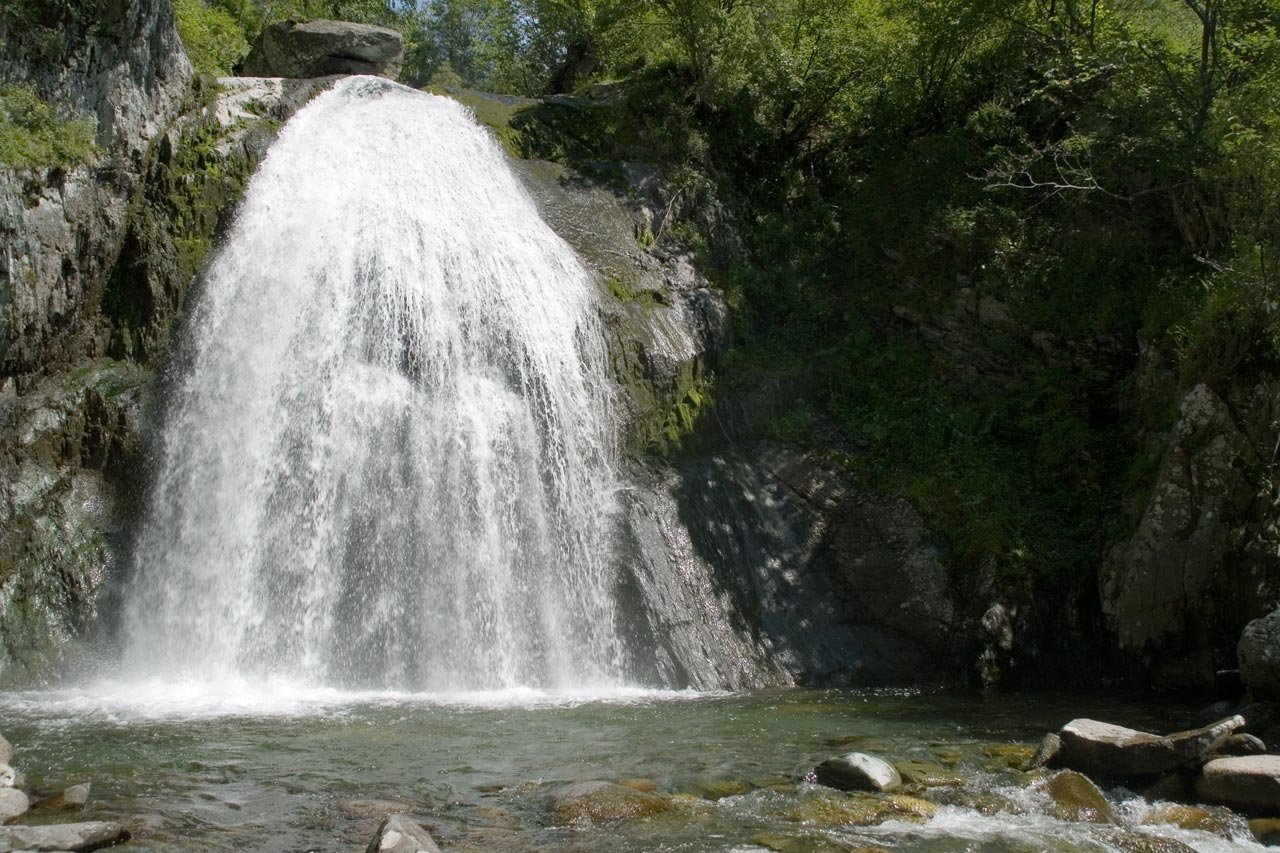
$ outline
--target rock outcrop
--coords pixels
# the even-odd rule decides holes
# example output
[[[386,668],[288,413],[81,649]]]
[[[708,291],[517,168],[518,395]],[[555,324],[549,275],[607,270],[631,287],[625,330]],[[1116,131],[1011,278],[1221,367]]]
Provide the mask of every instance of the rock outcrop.
[[[1258,618],[1247,625],[1242,633],[1237,648],[1238,660],[1242,682],[1259,698],[1280,699],[1280,610],[1275,610],[1266,616]]]
[[[398,76],[403,58],[403,38],[397,31],[383,27],[342,21],[316,20],[301,23],[288,21],[267,26],[243,63],[239,72],[246,76],[261,77],[311,78],[339,74],[365,74],[394,78]]]
[[[1280,383],[1264,382],[1250,388],[1233,390],[1226,399],[1204,384],[1194,387],[1182,398],[1177,425],[1172,429],[1155,484],[1134,534],[1114,549],[1099,576],[1102,605],[1125,664],[1157,688],[1211,689],[1216,670],[1235,669],[1239,632],[1249,621],[1269,612],[1280,597],[1280,529],[1272,486],[1262,470],[1272,461],[1277,436],[1274,426],[1280,413]]]

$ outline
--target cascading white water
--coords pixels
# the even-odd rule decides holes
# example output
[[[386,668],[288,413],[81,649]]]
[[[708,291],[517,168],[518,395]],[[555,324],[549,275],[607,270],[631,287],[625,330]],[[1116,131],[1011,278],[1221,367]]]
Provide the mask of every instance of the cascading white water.
[[[570,248],[543,223],[495,143],[458,103],[371,78],[350,78],[314,100],[287,124],[250,186],[237,220],[208,271],[192,320],[189,359],[171,394],[148,516],[139,535],[125,621],[127,666],[142,673],[206,678],[279,676],[312,684],[435,690],[614,685],[622,678],[610,554],[615,484],[611,392],[593,282]]]

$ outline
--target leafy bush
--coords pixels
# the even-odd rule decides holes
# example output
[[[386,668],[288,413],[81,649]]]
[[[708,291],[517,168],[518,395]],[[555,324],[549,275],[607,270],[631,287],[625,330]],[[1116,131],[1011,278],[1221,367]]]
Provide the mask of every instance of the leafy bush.
[[[95,124],[91,119],[83,117],[63,117],[41,98],[33,86],[26,84],[13,84],[0,88],[0,162],[14,169],[38,170],[53,167],[67,168],[88,160],[94,153]]]
[[[174,0],[175,23],[188,55],[196,69],[204,75],[223,76],[230,74],[233,67],[248,51],[249,47],[244,26],[223,9],[207,7],[201,0]]]

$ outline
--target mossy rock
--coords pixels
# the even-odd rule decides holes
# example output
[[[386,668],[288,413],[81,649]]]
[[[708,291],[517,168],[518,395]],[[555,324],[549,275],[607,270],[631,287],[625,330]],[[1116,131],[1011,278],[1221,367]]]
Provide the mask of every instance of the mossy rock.
[[[1112,823],[1114,817],[1110,805],[1099,788],[1082,774],[1069,770],[1059,772],[1045,780],[1040,787],[1051,800],[1050,813],[1061,820],[1094,823]]]
[[[964,779],[938,764],[921,760],[909,759],[893,763],[904,783],[910,785],[922,785],[926,787],[936,787],[940,786],[953,787],[964,785]]]
[[[823,792],[809,797],[786,812],[786,819],[798,823],[823,827],[852,826],[875,826],[890,820],[900,820],[923,824],[937,812],[939,806],[933,802],[909,795],[895,794],[872,795],[866,794],[851,794],[843,796]]]
[[[611,783],[596,781],[574,783],[563,787],[554,794],[550,803],[551,822],[558,826],[610,824],[655,815],[669,810],[673,806],[667,798]]]
[[[1266,818],[1249,820],[1248,826],[1259,843],[1270,846],[1280,846],[1280,819]]]

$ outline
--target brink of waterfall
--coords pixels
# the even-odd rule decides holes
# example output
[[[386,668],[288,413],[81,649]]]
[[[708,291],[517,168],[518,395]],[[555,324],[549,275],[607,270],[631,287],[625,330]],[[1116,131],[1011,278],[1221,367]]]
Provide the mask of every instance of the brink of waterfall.
[[[318,97],[288,123],[251,184],[235,224],[206,271],[166,409],[148,512],[136,542],[124,621],[126,667],[140,675],[195,679],[274,678],[344,688],[456,690],[617,685],[624,677],[614,600],[615,425],[595,284],[572,250],[543,223],[492,137],[457,102],[359,76]]]

